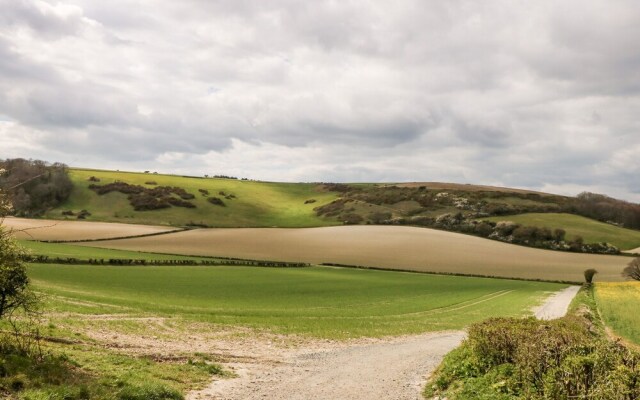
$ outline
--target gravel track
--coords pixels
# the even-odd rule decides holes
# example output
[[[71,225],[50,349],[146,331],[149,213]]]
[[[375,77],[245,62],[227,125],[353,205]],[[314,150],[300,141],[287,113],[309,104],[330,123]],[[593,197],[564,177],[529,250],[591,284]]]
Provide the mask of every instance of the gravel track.
[[[563,317],[567,312],[571,302],[580,289],[580,286],[571,286],[552,295],[540,306],[534,309],[534,313],[537,318],[543,320],[549,320]]]
[[[353,400],[386,399],[395,400],[422,399],[421,392],[427,378],[441,362],[444,355],[459,345],[466,336],[464,331],[451,331],[393,338],[322,349],[317,347],[283,355],[279,362],[230,365],[239,376],[234,379],[215,380],[208,388],[188,394],[187,400],[225,400],[248,399],[292,400],[332,400],[336,399]],[[572,286],[549,297],[543,304],[533,311],[539,319],[550,319],[562,317],[580,287]]]

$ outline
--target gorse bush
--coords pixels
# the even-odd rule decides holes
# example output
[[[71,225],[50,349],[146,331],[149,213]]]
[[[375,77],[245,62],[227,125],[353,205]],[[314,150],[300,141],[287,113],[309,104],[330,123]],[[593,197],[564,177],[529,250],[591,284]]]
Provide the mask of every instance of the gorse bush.
[[[562,399],[628,400],[640,398],[640,354],[620,344],[608,341],[595,322],[595,314],[583,307],[580,312],[554,321],[540,321],[535,319],[495,318],[473,325],[469,329],[468,339],[457,349],[446,357],[435,378],[426,391],[427,395],[444,395],[450,399]]]
[[[195,208],[196,206],[187,200],[193,200],[196,196],[179,187],[159,186],[152,188],[146,188],[140,185],[133,185],[123,182],[116,182],[104,185],[99,185],[93,184],[89,185],[89,189],[93,190],[99,195],[103,195],[112,192],[120,192],[128,195],[128,199],[133,207],[135,211],[147,211],[168,208],[172,206],[190,208]]]

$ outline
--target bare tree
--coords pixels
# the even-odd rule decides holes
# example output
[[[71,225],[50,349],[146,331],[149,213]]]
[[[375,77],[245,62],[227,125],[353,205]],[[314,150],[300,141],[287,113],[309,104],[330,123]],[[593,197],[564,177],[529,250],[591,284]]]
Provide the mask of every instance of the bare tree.
[[[622,276],[628,279],[631,279],[640,281],[640,257],[637,257],[630,261],[627,267],[626,266],[624,270],[623,269]]]

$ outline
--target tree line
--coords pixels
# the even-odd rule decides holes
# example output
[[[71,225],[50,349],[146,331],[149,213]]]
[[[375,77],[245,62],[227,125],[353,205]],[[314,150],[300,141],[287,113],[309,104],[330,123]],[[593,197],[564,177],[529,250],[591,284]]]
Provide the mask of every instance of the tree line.
[[[68,175],[67,166],[61,163],[55,163],[51,164],[40,160],[28,160],[20,158],[0,160],[0,170],[4,171],[0,176],[0,188],[7,197],[13,207],[12,214],[19,216],[31,217],[40,215],[49,209],[55,207],[65,201],[70,195],[73,185]]]
[[[60,264],[77,265],[107,265],[130,266],[168,266],[172,265],[179,266],[252,266],[282,268],[298,268],[311,266],[306,263],[286,262],[249,260],[232,260],[228,259],[220,260],[191,260],[177,259],[155,260],[135,259],[113,258],[95,258],[83,259],[72,257],[51,257],[44,255],[25,255],[22,261],[34,263]]]
[[[587,192],[583,192],[576,196],[572,209],[568,210],[577,214],[604,222],[614,223],[627,228],[640,229],[640,204],[615,199],[605,195]]]

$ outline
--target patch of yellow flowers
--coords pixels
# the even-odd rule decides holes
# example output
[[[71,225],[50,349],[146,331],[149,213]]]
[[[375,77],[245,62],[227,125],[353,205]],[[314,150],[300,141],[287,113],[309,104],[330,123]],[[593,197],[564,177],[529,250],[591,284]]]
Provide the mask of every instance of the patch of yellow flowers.
[[[640,281],[630,281],[628,282],[598,282],[596,285],[596,291],[598,298],[604,301],[609,301],[613,302],[620,301],[626,302],[627,301],[640,301]]]

